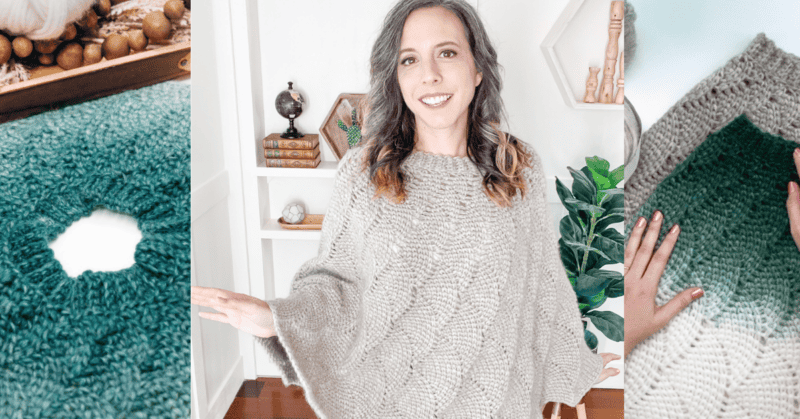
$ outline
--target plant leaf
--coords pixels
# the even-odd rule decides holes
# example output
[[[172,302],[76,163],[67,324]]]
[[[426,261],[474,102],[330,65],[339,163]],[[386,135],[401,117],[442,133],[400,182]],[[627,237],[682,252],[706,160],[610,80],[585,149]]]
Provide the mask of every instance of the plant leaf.
[[[565,243],[563,238],[559,238],[559,248],[562,262],[566,270],[575,273],[578,271],[578,266],[576,258],[576,252],[570,247]]]
[[[611,260],[607,255],[597,248],[591,247],[583,243],[575,242],[565,240],[565,244],[573,248],[580,250],[586,251],[590,251],[595,253],[606,259]]]
[[[621,165],[609,173],[608,178],[612,185],[615,189],[619,183],[623,180],[624,174],[624,165]]]
[[[582,230],[580,226],[576,226],[573,221],[569,216],[566,216],[561,219],[559,227],[561,236],[570,241],[580,242],[585,241],[585,238]]]
[[[582,211],[586,211],[598,217],[606,211],[601,207],[597,206],[572,198],[567,198],[565,203],[576,209]]]
[[[600,232],[605,230],[612,224],[624,221],[624,215],[615,211],[617,210],[608,210],[597,222],[595,226],[595,233],[599,234]]]
[[[608,228],[600,232],[593,240],[592,245],[598,248],[612,260],[617,263],[624,263],[624,237],[619,232],[612,228]]]
[[[603,195],[600,200],[598,205],[606,209],[620,208],[624,208],[624,191],[620,188],[613,188],[602,191]]]
[[[556,176],[556,190],[559,197],[562,203],[569,210],[569,207],[564,200],[569,199],[574,199],[574,195]]]
[[[605,295],[609,298],[616,298],[620,297],[624,295],[624,278],[619,278],[621,279],[616,279],[611,281],[607,287],[605,291]]]
[[[592,350],[593,350],[597,347],[598,343],[598,339],[592,332],[588,330],[584,330],[584,336],[587,346]]]
[[[580,275],[576,278],[576,282],[575,291],[578,296],[589,297],[595,296],[607,286],[613,278],[595,275],[588,272]],[[607,272],[605,271],[593,270],[589,272]]]
[[[609,311],[591,311],[585,314],[591,320],[595,327],[609,339],[616,342],[620,342],[624,340],[623,318],[617,314]]]
[[[587,166],[592,173],[597,173],[605,177],[609,176],[609,171],[610,163],[606,160],[597,156],[587,157],[585,159]]]
[[[567,167],[573,178],[572,192],[575,198],[586,203],[592,204],[596,203],[597,190],[593,180],[590,179],[587,175],[580,171],[575,170],[570,167]]]

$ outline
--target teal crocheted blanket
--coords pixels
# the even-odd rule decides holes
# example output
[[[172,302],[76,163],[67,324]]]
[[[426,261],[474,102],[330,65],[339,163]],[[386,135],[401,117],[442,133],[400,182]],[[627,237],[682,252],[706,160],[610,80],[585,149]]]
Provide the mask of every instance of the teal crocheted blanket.
[[[190,311],[189,307],[190,237],[190,85],[170,82],[91,101],[0,125],[0,418],[188,418],[190,414]],[[77,277],[68,277],[47,245],[70,225],[100,207],[135,217],[142,237],[135,250],[133,267],[113,272],[85,272]]]
[[[692,412],[688,417],[731,417],[744,417],[744,412],[760,411],[766,405],[791,417],[798,411],[798,395],[787,389],[797,387],[796,373],[800,367],[800,253],[791,237],[786,206],[788,181],[798,179],[791,155],[798,144],[764,132],[742,114],[703,142],[660,183],[636,215],[649,218],[657,208],[665,214],[661,238],[674,223],[680,224],[681,232],[658,289],[656,301],[660,306],[686,288],[700,285],[705,291],[705,296],[695,301],[660,331],[634,349],[626,363],[626,417],[683,417],[684,412]],[[634,223],[626,225],[627,237]]]

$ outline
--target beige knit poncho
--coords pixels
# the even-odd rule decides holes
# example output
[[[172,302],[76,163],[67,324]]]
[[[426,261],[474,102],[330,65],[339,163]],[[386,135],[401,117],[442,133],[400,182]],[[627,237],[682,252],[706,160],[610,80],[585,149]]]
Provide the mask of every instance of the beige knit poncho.
[[[576,298],[560,260],[554,229],[546,208],[545,181],[539,157],[531,150],[534,166],[524,172],[530,188],[525,198],[515,197],[512,208],[499,208],[483,193],[480,171],[469,159],[415,152],[403,162],[408,200],[398,205],[385,198],[373,199],[374,191],[366,172],[361,171],[364,148],[351,149],[341,161],[323,228],[319,255],[305,264],[293,280],[289,297],[267,301],[273,311],[277,337],[259,339],[282,371],[284,385],[297,384],[304,388],[307,400],[318,415],[329,418],[540,418],[544,403],[554,401],[574,406],[599,378],[603,359],[589,350],[585,342]]]

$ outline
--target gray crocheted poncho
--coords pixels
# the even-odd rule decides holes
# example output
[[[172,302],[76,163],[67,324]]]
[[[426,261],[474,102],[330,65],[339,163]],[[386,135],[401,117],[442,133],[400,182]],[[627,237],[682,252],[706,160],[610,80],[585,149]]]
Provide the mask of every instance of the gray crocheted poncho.
[[[276,338],[259,339],[282,371],[283,383],[303,386],[308,402],[319,416],[331,418],[540,418],[543,405],[550,400],[574,406],[598,379],[603,361],[585,345],[576,297],[560,260],[554,229],[546,209],[545,182],[540,159],[532,150],[533,166],[524,173],[530,189],[523,200],[518,194],[510,208],[499,208],[483,193],[481,172],[467,157],[454,157],[414,152],[403,162],[408,199],[399,205],[384,198],[376,199],[367,172],[361,170],[365,148],[350,150],[342,159],[324,224],[319,255],[305,264],[293,280],[290,296],[268,301],[275,319]]]

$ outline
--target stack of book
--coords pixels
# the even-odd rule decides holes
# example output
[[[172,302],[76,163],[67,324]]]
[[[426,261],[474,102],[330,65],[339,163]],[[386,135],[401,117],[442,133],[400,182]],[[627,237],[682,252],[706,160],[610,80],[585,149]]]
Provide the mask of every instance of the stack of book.
[[[320,162],[320,154],[318,134],[307,134],[300,138],[294,139],[285,139],[280,137],[280,134],[271,134],[263,140],[264,152],[266,167],[316,168]]]

